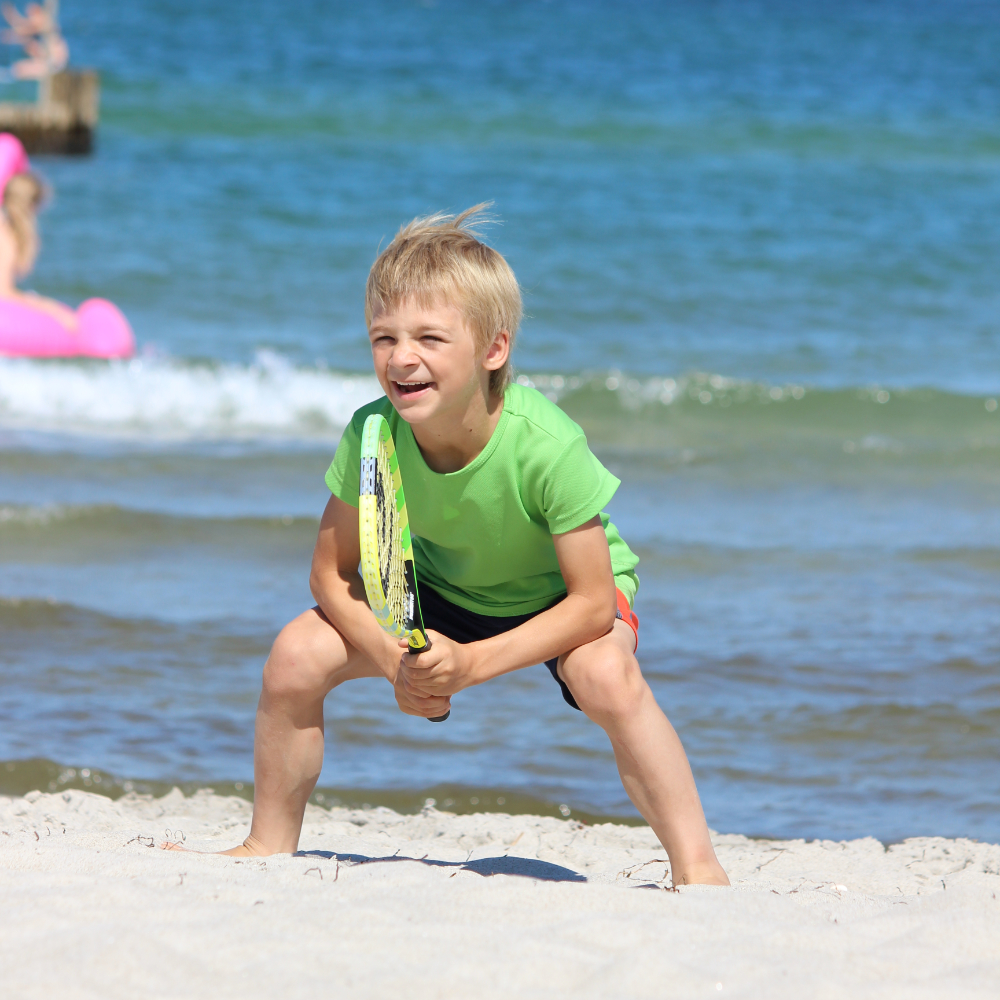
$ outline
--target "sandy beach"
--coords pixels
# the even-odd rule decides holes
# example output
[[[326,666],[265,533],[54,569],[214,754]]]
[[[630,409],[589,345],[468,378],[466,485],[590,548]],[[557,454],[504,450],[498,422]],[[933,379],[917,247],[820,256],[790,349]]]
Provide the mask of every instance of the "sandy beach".
[[[79,791],[0,799],[0,962],[3,997],[80,997],[551,997],[995,997],[1000,974],[1000,845],[919,837],[885,848],[879,841],[771,841],[716,835],[716,848],[733,881],[733,889],[689,887],[672,892],[665,856],[648,828],[502,814],[455,816],[428,806],[419,814],[309,807],[299,855],[246,860],[154,849],[169,834],[196,850],[213,851],[240,841],[248,829],[251,808],[246,801],[202,792],[187,799],[177,790],[160,799],[130,795],[116,801]]]

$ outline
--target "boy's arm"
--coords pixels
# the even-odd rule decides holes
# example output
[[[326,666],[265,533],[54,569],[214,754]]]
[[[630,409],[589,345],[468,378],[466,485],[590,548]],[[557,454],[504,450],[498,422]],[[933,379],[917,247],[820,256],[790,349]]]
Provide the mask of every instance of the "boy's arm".
[[[363,581],[359,573],[360,547],[358,510],[332,495],[323,515],[314,552],[310,580],[311,591],[321,611],[345,640],[375,664],[395,687],[397,700],[402,711],[411,714],[430,717],[443,714],[449,709],[439,694],[430,699],[417,693],[408,693],[397,681],[401,654],[395,640],[380,628],[367,602]]]
[[[448,695],[513,670],[543,662],[600,637],[610,631],[616,618],[615,586],[606,534],[599,515],[582,525],[564,534],[553,535],[555,550],[567,591],[565,599],[516,628],[493,638],[463,645],[432,632],[432,648],[416,657],[403,655],[401,675],[405,689],[416,695]]]

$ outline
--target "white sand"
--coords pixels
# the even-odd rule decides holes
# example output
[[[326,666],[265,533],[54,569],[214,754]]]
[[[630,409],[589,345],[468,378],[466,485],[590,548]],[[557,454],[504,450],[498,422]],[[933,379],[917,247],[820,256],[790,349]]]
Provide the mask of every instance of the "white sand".
[[[735,887],[670,890],[664,855],[648,828],[582,825],[571,820],[490,814],[458,817],[428,809],[416,817],[382,810],[309,809],[301,845],[312,854],[243,860],[150,849],[169,831],[183,831],[188,847],[212,850],[238,843],[247,833],[251,807],[242,800],[201,793],[187,800],[176,790],[160,800],[133,796],[115,802],[83,791],[0,800],[0,997],[6,998],[326,998],[635,997],[1000,998],[1000,845],[922,837],[886,849],[873,838],[849,842],[757,841],[721,834],[715,844]]]

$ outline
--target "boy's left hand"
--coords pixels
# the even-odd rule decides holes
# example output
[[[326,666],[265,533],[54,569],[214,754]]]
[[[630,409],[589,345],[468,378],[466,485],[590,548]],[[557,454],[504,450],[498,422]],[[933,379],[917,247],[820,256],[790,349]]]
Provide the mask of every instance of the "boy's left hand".
[[[421,696],[450,696],[476,683],[474,676],[475,660],[470,644],[460,644],[435,631],[428,630],[431,646],[427,651],[415,655],[408,652],[401,657],[399,678],[408,692]],[[402,649],[409,649],[406,640],[400,640],[399,644]]]

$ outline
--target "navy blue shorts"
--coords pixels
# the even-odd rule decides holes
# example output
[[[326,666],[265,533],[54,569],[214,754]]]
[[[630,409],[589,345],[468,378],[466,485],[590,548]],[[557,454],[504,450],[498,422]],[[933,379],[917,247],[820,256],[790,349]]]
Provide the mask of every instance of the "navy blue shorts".
[[[494,637],[511,630],[525,623],[548,608],[527,614],[508,616],[489,616],[467,610],[448,601],[426,584],[419,589],[420,606],[425,627],[437,631],[456,642],[464,644]],[[580,710],[570,690],[557,674],[557,658],[548,660],[545,664],[561,689],[564,700],[572,707]]]

